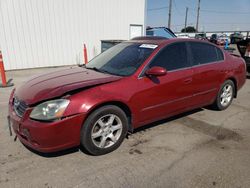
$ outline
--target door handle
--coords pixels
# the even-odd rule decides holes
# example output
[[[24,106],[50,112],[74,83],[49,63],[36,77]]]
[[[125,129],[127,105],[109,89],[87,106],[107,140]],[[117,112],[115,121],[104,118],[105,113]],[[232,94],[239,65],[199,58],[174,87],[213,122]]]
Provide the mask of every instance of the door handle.
[[[183,81],[185,82],[183,83],[188,84],[192,82],[192,78],[188,78]]]

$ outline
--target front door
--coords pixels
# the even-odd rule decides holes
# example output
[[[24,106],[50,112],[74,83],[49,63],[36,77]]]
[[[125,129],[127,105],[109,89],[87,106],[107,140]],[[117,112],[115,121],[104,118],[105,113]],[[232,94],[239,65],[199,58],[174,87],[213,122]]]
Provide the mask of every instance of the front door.
[[[185,42],[178,42],[167,46],[157,54],[155,58],[151,61],[145,70],[146,70],[155,66],[159,66],[164,68],[167,70],[167,74],[163,76],[155,77],[150,77],[143,75],[138,81],[138,91],[132,100],[136,101],[138,112],[139,110],[139,121],[141,124],[153,121],[167,117],[179,111],[183,111],[190,105],[192,105],[192,97],[193,93],[192,88],[192,81],[193,71],[188,60],[186,44]]]

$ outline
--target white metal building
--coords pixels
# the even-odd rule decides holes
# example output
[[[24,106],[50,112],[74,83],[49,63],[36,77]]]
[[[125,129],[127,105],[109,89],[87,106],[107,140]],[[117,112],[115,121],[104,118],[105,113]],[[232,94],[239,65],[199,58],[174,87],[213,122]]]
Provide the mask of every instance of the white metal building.
[[[101,40],[127,40],[132,37],[145,34],[145,26],[146,0],[0,0],[0,49],[3,54],[5,69],[9,70],[41,67],[71,65],[83,60],[83,44],[87,44],[88,56],[89,60],[101,52]]]

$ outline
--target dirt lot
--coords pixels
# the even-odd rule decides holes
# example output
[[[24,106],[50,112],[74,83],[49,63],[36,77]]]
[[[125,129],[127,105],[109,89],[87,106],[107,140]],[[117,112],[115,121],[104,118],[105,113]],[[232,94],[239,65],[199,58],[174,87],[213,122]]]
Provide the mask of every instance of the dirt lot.
[[[250,80],[247,81],[244,87],[240,92],[237,99],[233,102],[232,106],[225,111],[219,112],[206,109],[199,109],[181,116],[159,122],[149,125],[146,129],[138,131],[125,140],[119,149],[107,155],[95,157],[87,155],[77,149],[72,150],[52,156],[41,156],[30,151],[26,148],[18,141],[14,142],[14,138],[9,136],[6,119],[7,113],[7,101],[12,88],[0,89],[0,183],[0,187],[89,187],[168,187],[250,187]],[[22,71],[16,71],[8,72],[8,78],[13,77],[16,87],[29,76],[55,70],[56,68],[51,69],[38,69]]]

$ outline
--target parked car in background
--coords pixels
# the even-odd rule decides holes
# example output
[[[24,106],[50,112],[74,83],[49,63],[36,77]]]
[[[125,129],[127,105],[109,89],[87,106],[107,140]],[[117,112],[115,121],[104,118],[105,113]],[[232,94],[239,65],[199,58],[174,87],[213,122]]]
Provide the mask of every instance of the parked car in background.
[[[229,107],[237,93],[245,83],[245,65],[242,58],[233,56],[214,45],[208,42],[192,39],[166,39],[162,37],[152,37],[148,36],[135,38],[129,41],[120,43],[97,56],[84,66],[78,67],[73,67],[35,77],[12,91],[9,101],[9,121],[17,136],[23,144],[40,152],[53,152],[81,145],[92,155],[103,155],[118,148],[128,133],[142,126],[180,113],[212,104],[219,110],[224,110]]]
[[[244,60],[245,60],[248,74],[250,74],[250,38],[247,38],[247,39],[239,41],[237,44],[238,52],[239,50],[240,54]]]
[[[225,45],[226,43],[227,41],[229,45],[230,43],[230,38],[225,34],[212,34],[209,40],[211,42],[218,45]]]
[[[212,34],[209,40],[211,42],[215,44],[217,44],[218,36],[217,34]]]
[[[221,34],[223,35],[219,35],[217,39],[217,44],[220,45],[225,45],[226,43],[230,44],[230,38],[225,34]]]
[[[195,39],[202,40],[208,40],[206,36],[206,33],[198,33],[196,34],[195,35]]]
[[[147,36],[158,36],[168,38],[176,38],[176,36],[172,30],[168,28],[164,27],[155,27],[153,28],[147,28],[146,33]]]
[[[231,33],[230,38],[231,44],[235,44],[240,41],[244,39],[244,37],[241,33],[237,32],[236,32],[232,34]]]
[[[176,37],[179,38],[190,38],[189,35],[185,34],[180,34]]]

